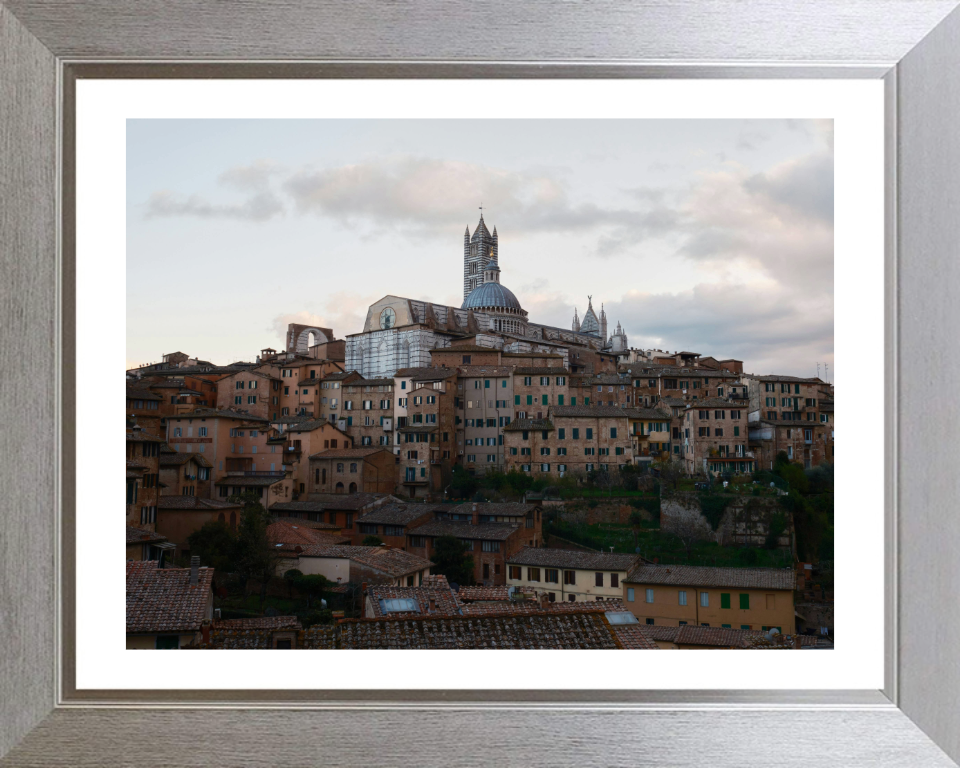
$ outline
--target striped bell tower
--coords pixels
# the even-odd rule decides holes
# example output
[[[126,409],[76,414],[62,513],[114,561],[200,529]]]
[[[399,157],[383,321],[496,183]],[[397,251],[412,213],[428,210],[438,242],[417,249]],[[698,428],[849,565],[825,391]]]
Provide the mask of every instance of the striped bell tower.
[[[498,234],[495,226],[492,233],[488,230],[483,217],[481,205],[481,216],[475,231],[472,236],[467,226],[464,237],[464,300],[473,289],[484,282],[483,269],[491,259],[498,264]]]

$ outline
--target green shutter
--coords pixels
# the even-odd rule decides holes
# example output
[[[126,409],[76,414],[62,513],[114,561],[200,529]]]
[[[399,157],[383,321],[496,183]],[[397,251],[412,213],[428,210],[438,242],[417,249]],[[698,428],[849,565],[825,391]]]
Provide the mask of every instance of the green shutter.
[[[734,429],[734,436],[739,436],[740,434],[740,428],[737,426],[735,426]]]
[[[564,405],[564,395],[560,394],[557,397],[557,405],[562,406]]]
[[[519,405],[521,404],[521,400],[520,395],[515,395],[515,405]]]
[[[572,396],[570,405],[572,406],[576,406],[576,397],[574,396]]]
[[[728,593],[721,593],[721,609],[729,609],[731,606],[731,602],[730,597],[732,596]]]
[[[584,397],[584,405],[589,407],[590,401],[589,397]]]
[[[722,628],[732,628],[732,625],[730,624],[722,624]]]
[[[527,405],[532,405],[533,403],[533,396],[531,395],[527,395]]]
[[[484,383],[484,388],[490,388],[490,382],[489,380],[485,380]]]
[[[740,593],[739,598],[739,605],[740,609],[749,609],[750,607],[749,593]]]
[[[543,396],[542,394],[542,405],[548,405],[548,395],[544,394]]]

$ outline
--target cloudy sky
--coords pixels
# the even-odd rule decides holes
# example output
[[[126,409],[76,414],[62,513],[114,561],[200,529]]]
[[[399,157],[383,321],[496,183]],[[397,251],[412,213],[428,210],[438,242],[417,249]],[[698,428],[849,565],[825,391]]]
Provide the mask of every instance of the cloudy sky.
[[[612,329],[620,321],[634,347],[686,350],[744,360],[748,372],[812,375],[826,362],[833,380],[833,142],[831,121],[737,120],[129,120],[127,134],[127,367],[160,360],[162,353],[179,350],[219,363],[253,359],[262,347],[281,348],[288,322],[314,323],[332,328],[339,338],[361,330],[367,306],[387,293],[458,306],[462,301],[462,244],[464,228],[476,226],[481,201],[487,226],[499,228],[502,282],[514,291],[533,321],[569,328],[575,306],[582,316],[591,293],[597,312],[604,303]]]

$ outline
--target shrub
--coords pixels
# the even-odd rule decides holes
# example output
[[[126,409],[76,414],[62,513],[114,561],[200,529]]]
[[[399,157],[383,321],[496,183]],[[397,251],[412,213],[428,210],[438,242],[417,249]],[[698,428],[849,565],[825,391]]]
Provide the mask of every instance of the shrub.
[[[721,521],[725,510],[731,499],[728,497],[710,494],[699,494],[698,498],[700,506],[701,512],[710,525],[712,530],[716,532]]]

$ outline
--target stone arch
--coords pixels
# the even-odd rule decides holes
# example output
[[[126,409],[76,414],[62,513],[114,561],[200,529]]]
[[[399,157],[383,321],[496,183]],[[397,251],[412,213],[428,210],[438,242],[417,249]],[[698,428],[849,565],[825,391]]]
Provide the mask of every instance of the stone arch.
[[[349,486],[349,494],[353,494],[357,493],[357,489],[358,487],[356,482],[351,482]]]
[[[345,493],[344,492],[344,484],[341,482],[337,482],[335,488],[335,492],[339,494]]]

